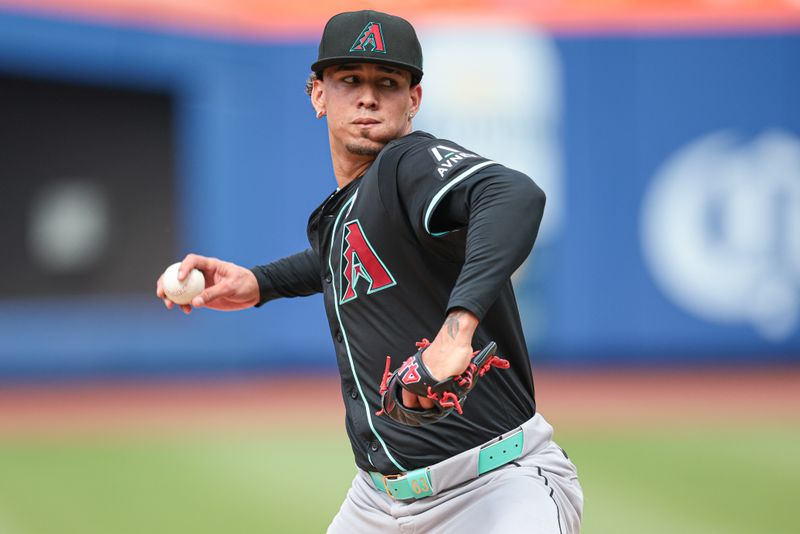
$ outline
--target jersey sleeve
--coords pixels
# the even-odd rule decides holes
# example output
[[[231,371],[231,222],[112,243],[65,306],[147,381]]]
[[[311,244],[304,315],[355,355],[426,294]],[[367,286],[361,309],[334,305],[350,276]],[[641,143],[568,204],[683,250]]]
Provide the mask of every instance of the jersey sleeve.
[[[447,199],[440,210],[440,219],[459,222],[467,227],[464,262],[459,276],[451,293],[448,309],[465,308],[482,319],[499,294],[501,288],[530,253],[536,239],[544,211],[546,195],[528,176],[500,165],[492,168],[490,175],[466,187],[459,186]]]
[[[268,264],[256,266],[251,269],[258,281],[260,297],[257,307],[271,300],[283,297],[290,297],[307,296],[323,291],[320,263],[319,259],[315,251],[310,248],[304,251]]]
[[[448,194],[460,185],[479,178],[483,170],[499,164],[450,141],[428,137],[422,137],[405,149],[397,164],[397,195],[418,235],[430,235],[436,237],[456,228],[452,226],[437,224],[437,212]]]
[[[451,293],[447,309],[464,308],[482,319],[511,275],[527,257],[533,247],[544,211],[545,194],[530,177],[467,150],[453,142],[426,137],[417,139],[397,157],[396,173],[397,194],[409,220],[421,240],[435,239],[458,228],[464,230],[464,241],[450,241],[443,246],[465,246],[462,267]]]

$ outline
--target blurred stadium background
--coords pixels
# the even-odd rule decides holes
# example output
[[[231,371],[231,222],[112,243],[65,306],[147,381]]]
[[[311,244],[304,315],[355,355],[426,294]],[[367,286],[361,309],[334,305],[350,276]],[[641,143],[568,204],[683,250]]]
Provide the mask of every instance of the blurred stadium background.
[[[548,192],[548,210],[535,252],[514,277],[535,367],[538,403],[581,472],[586,495],[584,533],[797,533],[795,502],[800,486],[800,6],[799,0],[469,0],[283,3],[267,0],[0,0],[0,456],[0,533],[321,532],[337,509],[355,471],[343,431],[333,355],[320,298],[288,300],[240,313],[168,313],[153,296],[159,271],[191,250],[250,266],[303,249],[309,212],[334,188],[324,121],[317,121],[302,89],[324,22],[335,12],[370,7],[406,16],[418,27],[425,54],[424,100],[416,125],[528,173]]]

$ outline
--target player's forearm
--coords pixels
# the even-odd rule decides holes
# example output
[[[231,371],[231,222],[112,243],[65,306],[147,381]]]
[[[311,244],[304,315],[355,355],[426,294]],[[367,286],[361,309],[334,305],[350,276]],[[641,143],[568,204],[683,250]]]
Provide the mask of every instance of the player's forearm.
[[[448,309],[460,307],[470,311],[481,319],[494,301],[501,287],[528,256],[536,239],[545,204],[545,196],[541,189],[525,175],[507,170],[502,175],[478,183],[468,198],[469,220],[464,265],[451,295]]]
[[[431,375],[439,380],[459,374],[466,368],[473,351],[472,343],[475,331],[479,323],[478,318],[468,310],[457,308],[449,312],[441,328],[430,347],[424,352],[422,358]]]
[[[460,343],[471,344],[474,333],[479,323],[479,319],[471,312],[462,308],[451,309],[439,333],[438,334],[456,343]]]
[[[275,299],[283,297],[287,298],[311,295],[322,291],[322,285],[319,260],[315,252],[310,248],[304,251],[268,264],[256,266],[251,269],[258,282],[260,297],[258,306]]]

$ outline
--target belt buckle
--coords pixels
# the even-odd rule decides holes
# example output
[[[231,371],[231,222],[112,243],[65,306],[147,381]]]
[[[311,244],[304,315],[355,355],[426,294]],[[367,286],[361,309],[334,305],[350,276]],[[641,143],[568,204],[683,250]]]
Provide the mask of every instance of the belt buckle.
[[[390,497],[396,500],[396,498],[389,489],[387,480],[395,480],[400,478],[405,475],[397,474],[392,475],[382,475],[382,479],[385,491]]]

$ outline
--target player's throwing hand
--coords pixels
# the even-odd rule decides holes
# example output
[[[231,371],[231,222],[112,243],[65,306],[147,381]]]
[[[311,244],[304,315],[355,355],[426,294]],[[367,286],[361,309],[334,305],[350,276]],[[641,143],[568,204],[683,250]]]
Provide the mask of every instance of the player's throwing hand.
[[[233,263],[189,253],[181,263],[178,275],[178,280],[184,280],[190,271],[195,268],[201,271],[205,279],[205,290],[188,304],[179,306],[187,315],[194,308],[206,307],[217,310],[226,311],[240,310],[254,306],[259,300],[259,287],[255,276],[250,270]],[[168,309],[172,309],[176,305],[164,294],[163,275],[157,281],[156,295],[161,298]]]

